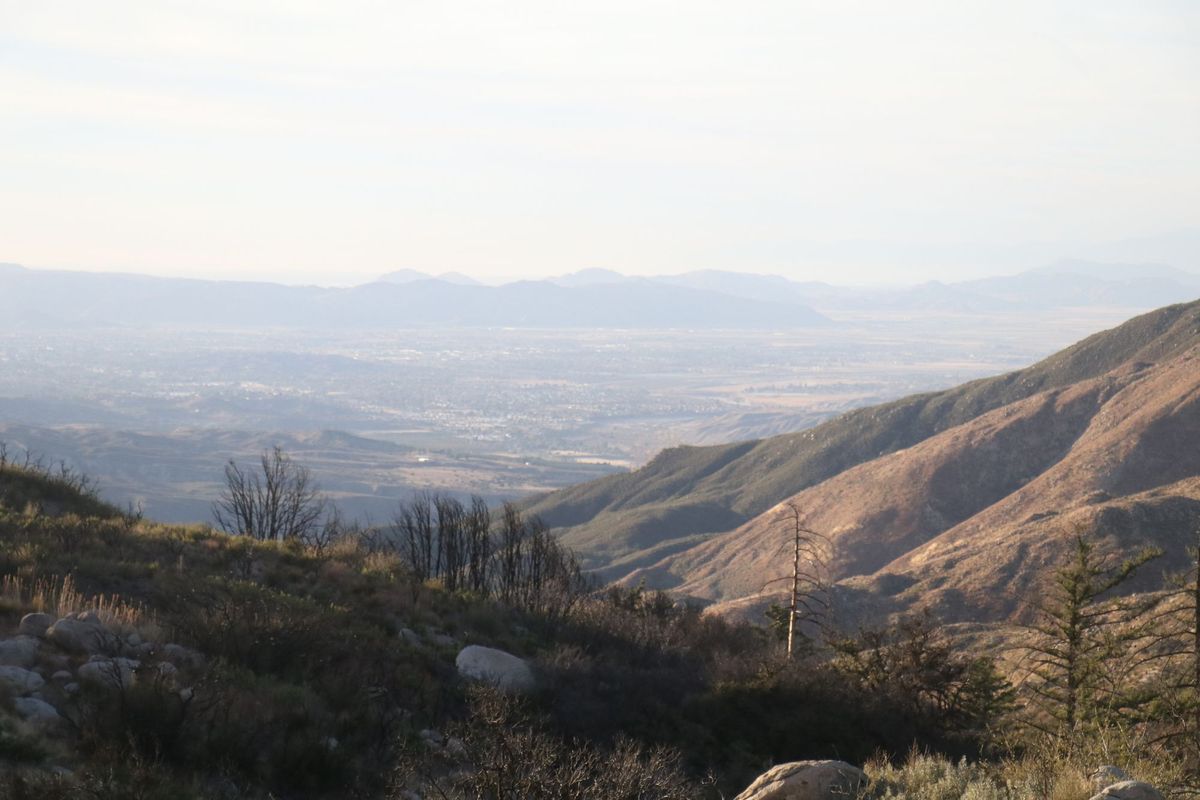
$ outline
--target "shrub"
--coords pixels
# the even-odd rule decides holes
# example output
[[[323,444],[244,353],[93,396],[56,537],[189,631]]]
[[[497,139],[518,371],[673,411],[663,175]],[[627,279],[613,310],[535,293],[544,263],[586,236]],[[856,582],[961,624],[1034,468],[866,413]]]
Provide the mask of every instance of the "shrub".
[[[646,797],[661,800],[693,800],[701,790],[681,770],[678,754],[664,748],[646,748],[626,738],[619,738],[608,748],[585,742],[568,742],[545,732],[546,722],[527,715],[518,702],[492,690],[476,689],[471,692],[471,712],[467,722],[454,726],[445,746],[412,743],[394,776],[394,798],[413,785],[444,798],[491,800],[520,797],[530,800],[639,800]]]

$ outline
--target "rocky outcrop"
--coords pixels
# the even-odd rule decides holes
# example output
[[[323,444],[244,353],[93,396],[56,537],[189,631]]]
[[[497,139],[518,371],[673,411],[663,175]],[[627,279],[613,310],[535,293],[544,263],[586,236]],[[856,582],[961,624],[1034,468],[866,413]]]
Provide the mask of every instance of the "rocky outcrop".
[[[857,796],[858,792],[868,784],[868,778],[863,771],[847,763],[833,760],[814,760],[787,763],[776,766],[759,777],[734,800],[840,800]]]
[[[460,650],[455,663],[460,675],[468,679],[494,686],[504,692],[513,693],[523,693],[532,691],[537,685],[533,672],[525,660],[501,650],[474,645],[470,645]]]
[[[1091,800],[1165,800],[1164,796],[1150,784],[1139,781],[1128,780],[1113,784],[1094,796]]]

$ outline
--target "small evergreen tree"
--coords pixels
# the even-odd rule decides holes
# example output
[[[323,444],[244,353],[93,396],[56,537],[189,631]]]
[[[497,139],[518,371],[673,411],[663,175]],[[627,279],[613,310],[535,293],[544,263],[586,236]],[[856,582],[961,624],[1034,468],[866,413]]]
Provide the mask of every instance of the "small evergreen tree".
[[[1104,668],[1109,661],[1124,656],[1133,633],[1121,631],[1122,624],[1128,622],[1133,608],[1130,604],[1103,600],[1105,596],[1127,581],[1138,568],[1162,553],[1148,548],[1115,566],[1099,556],[1081,531],[1077,530],[1070,562],[1055,572],[1045,600],[1039,605],[1037,622],[1031,626],[1038,640],[1029,647],[1029,679],[1025,684],[1031,694],[1031,705],[1037,713],[1026,720],[1029,725],[1054,736],[1067,736],[1119,705],[1119,686],[1106,685]]]

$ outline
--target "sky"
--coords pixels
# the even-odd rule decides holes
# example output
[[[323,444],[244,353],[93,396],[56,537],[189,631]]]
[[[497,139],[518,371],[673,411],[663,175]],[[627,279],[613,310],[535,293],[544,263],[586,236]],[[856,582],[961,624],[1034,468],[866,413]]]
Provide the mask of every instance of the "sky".
[[[1200,223],[1200,6],[1192,0],[831,1],[441,0],[238,2],[0,0],[0,260],[36,267],[132,271],[167,275],[349,285],[391,270],[460,271],[485,280],[603,268],[639,275],[723,268],[846,282],[896,282],[973,277],[1055,257],[1190,258]]]

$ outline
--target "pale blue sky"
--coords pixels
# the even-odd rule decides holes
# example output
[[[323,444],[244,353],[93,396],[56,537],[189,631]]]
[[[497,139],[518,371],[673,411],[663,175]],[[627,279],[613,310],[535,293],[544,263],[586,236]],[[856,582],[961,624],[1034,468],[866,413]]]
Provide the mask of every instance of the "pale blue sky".
[[[1200,5],[1193,2],[966,2],[769,2],[551,1],[233,2],[0,0],[0,259],[34,266],[115,269],[177,275],[350,283],[393,269],[458,270],[482,277],[556,274],[592,266],[639,274],[718,268],[857,281],[964,277],[995,269],[1009,254],[1088,253],[1095,243],[1200,227]]]

